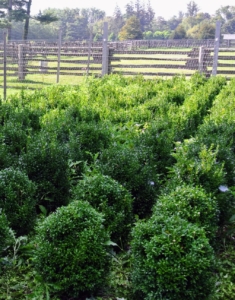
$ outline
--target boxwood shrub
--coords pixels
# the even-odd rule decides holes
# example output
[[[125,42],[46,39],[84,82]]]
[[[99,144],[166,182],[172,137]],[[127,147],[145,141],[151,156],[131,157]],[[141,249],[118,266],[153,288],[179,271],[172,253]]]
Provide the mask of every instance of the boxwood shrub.
[[[36,196],[37,204],[45,206],[48,211],[54,211],[58,207],[68,204],[69,190],[68,163],[68,156],[65,147],[61,145],[51,136],[43,131],[41,133],[32,137],[27,146],[27,150],[20,160],[21,166],[28,175],[29,179],[36,183],[37,187]]]
[[[189,300],[208,299],[213,287],[213,279],[214,253],[205,234],[205,230],[177,216],[159,216],[154,214],[147,222],[139,222],[133,230],[133,238],[131,243],[132,255],[132,279],[134,295],[134,299],[161,300]]]
[[[215,197],[210,194],[206,193],[203,188],[196,186],[183,184],[176,187],[171,193],[164,195],[160,196],[154,208],[154,214],[167,216],[178,215],[179,217],[199,226],[204,228],[207,237],[212,240],[215,238],[215,235],[218,224],[218,220],[219,214],[217,202]]]
[[[25,149],[27,141],[27,132],[23,129],[21,124],[17,123],[14,123],[10,121],[5,123],[1,131],[2,132],[2,136],[3,142],[6,146],[8,150],[12,155],[16,155],[17,156]]]
[[[3,252],[5,248],[8,244],[11,239],[9,223],[7,220],[5,213],[0,208],[0,255],[2,255]],[[0,263],[1,261],[1,256],[0,257]]]
[[[219,186],[224,183],[225,177],[224,166],[223,162],[218,162],[217,158],[218,152],[218,147],[211,145],[208,147],[200,142],[197,138],[193,138],[186,140],[182,143],[178,141],[175,146],[175,152],[171,153],[176,160],[176,163],[170,168],[170,176],[172,180],[179,184],[183,182],[196,185],[200,185],[204,188],[207,193],[213,193],[217,191]]]
[[[18,169],[10,168],[6,168],[0,172],[0,207],[6,215],[12,229],[19,235],[28,234],[31,229],[33,228],[36,217],[36,200],[35,195],[36,187],[34,183],[30,180],[26,174]]]
[[[110,176],[121,184],[129,191],[130,191],[134,199],[133,204],[133,213],[142,218],[150,216],[152,207],[155,202],[155,197],[159,190],[159,176],[157,172],[156,166],[153,162],[149,153],[144,147],[138,147],[134,148],[123,145],[117,145],[102,152],[100,156],[100,169],[103,174]]]
[[[80,296],[85,294],[88,296],[96,292],[97,289],[103,287],[105,283],[106,277],[109,267],[109,259],[107,253],[107,241],[109,241],[109,237],[104,228],[103,223],[103,215],[97,212],[88,202],[82,201],[75,201],[65,207],[61,207],[47,217],[36,229],[36,234],[35,241],[36,247],[34,257],[35,268],[42,277],[45,283],[58,285],[60,292],[67,296],[74,297]]]
[[[100,174],[96,174],[92,176],[85,176],[77,185],[74,190],[73,195],[74,199],[80,200],[87,201],[98,211],[103,213],[105,218],[104,225],[110,233],[112,241],[113,241],[119,244],[122,244],[127,242],[131,224],[132,224],[132,198],[130,193],[120,184],[109,176],[107,176]]]
[[[234,157],[235,148],[234,121],[223,120],[223,122],[215,120],[208,119],[201,125],[197,133],[198,139],[201,143],[205,144],[208,148],[212,145],[216,145],[218,147],[217,156],[217,162],[224,162],[225,176],[228,185],[232,187],[235,183],[234,173],[235,165],[235,155]]]
[[[92,162],[92,156],[88,153],[95,154],[108,147],[111,139],[111,135],[109,129],[104,125],[94,122],[84,123],[86,122],[79,122],[70,130],[69,143],[69,153],[70,157],[73,161],[77,161],[84,160],[82,161]]]

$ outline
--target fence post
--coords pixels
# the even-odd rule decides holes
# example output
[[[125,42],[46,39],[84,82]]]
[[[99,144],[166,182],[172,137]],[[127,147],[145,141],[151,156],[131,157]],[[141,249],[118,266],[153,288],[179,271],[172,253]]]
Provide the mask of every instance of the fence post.
[[[59,32],[58,43],[58,57],[57,72],[57,76],[56,83],[59,83],[60,71],[61,54],[62,36],[62,31],[60,28]]]
[[[88,45],[88,54],[87,69],[86,74],[88,77],[89,73],[90,66],[91,54],[92,43],[93,33],[93,26],[94,25],[90,24],[90,35]]]
[[[199,72],[202,73],[204,72],[204,62],[205,50],[204,46],[201,46],[199,49]]]
[[[102,59],[102,76],[108,74],[109,55],[108,40],[108,22],[104,22],[103,32],[103,36]]]
[[[213,61],[212,76],[216,76],[217,72],[218,62],[218,57],[220,41],[220,35],[221,25],[221,21],[217,21],[216,24],[215,40],[214,45],[214,54]]]
[[[25,62],[24,55],[25,57],[24,52],[24,46],[25,45],[21,44],[19,45],[18,46],[18,78],[20,81],[25,79],[25,65],[24,67]]]
[[[7,50],[6,46],[7,42],[7,31],[4,31],[4,81],[3,85],[4,83],[3,89],[4,87],[4,100],[6,100],[6,94],[7,84],[6,80],[7,72]]]

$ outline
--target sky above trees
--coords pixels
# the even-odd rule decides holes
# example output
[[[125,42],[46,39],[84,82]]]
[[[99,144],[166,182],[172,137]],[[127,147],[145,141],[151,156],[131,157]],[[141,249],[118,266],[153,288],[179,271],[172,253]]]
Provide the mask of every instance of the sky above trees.
[[[130,2],[129,0],[108,1],[104,0],[100,1],[94,0],[90,0],[83,2],[72,0],[61,1],[55,0],[32,0],[32,12],[36,14],[39,10],[43,10],[49,7],[52,8],[58,8],[62,9],[67,7],[70,8],[86,8],[95,7],[105,11],[107,15],[112,15],[117,4],[123,12],[126,4]],[[173,15],[177,15],[179,11],[185,12],[187,7],[188,0],[166,0],[162,1],[150,0],[151,5],[155,12],[155,16],[161,16],[167,19],[173,16]],[[223,6],[229,5],[234,6],[234,0],[214,0],[212,1],[198,0],[194,2],[196,2],[202,12],[207,12],[211,14],[214,14],[216,10]]]

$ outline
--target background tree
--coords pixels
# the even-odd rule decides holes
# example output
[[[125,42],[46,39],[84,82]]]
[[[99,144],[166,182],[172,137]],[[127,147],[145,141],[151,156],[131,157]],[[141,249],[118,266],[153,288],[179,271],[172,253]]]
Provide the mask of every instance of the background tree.
[[[39,14],[35,16],[31,16],[31,10],[32,0],[0,0],[0,18],[2,18],[1,22],[3,26],[2,27],[8,28],[8,37],[9,41],[11,39],[12,23],[13,21],[18,22],[24,22],[23,40],[24,39],[25,41],[28,37],[29,27],[30,18],[33,18],[41,23],[47,23],[54,22],[57,18],[51,14],[45,14],[39,13]]]
[[[127,3],[123,14],[118,5],[116,5],[113,15],[110,17],[106,17],[105,12],[96,8],[78,9],[48,9],[38,13],[37,15],[32,15],[30,11],[33,0],[0,0],[0,28],[7,28],[9,40],[12,38],[17,39],[27,38],[42,39],[57,38],[59,28],[62,28],[62,38],[66,40],[88,40],[90,35],[89,32],[90,24],[93,23],[93,40],[100,40],[102,33],[104,21],[108,21],[109,29],[109,40],[118,40],[121,30],[129,19],[134,16],[139,20],[141,32],[145,39],[165,39],[171,36],[176,38],[195,37],[212,37],[213,25],[217,19],[222,21],[222,33],[235,33],[235,6],[223,6],[215,12],[215,16],[211,17],[208,13],[200,12],[198,6],[194,1],[190,1],[187,6],[187,13],[179,12],[167,20],[160,16],[155,17],[155,13],[151,5],[150,0],[134,0]]]
[[[222,30],[223,33],[227,33],[234,34],[235,32],[235,18],[234,18],[232,19],[231,19],[223,25]]]
[[[133,16],[135,15],[135,11],[133,1],[132,1],[128,3],[127,3],[125,7],[125,18],[128,19]]]
[[[220,9],[216,10],[215,19],[216,20],[220,20],[222,23],[222,33],[231,33],[231,34],[235,33],[235,6],[222,6]]]
[[[13,19],[15,21],[23,21],[25,17],[25,13],[24,6],[25,5],[24,1],[20,0],[0,0],[0,9],[1,27],[3,28],[7,28],[8,30],[8,37],[9,41],[11,39],[12,23]]]
[[[119,6],[117,5],[116,5],[112,18],[111,18],[109,23],[110,25],[110,32],[111,40],[116,40],[118,39],[118,35],[121,29],[124,25],[125,24],[124,17],[121,11]],[[111,35],[112,33],[112,37]]]
[[[198,13],[199,9],[198,5],[193,1],[190,1],[187,5],[187,11],[186,15],[192,17],[196,15]]]
[[[144,38],[142,33],[139,19],[135,16],[132,16],[132,17],[128,19],[126,23],[121,30],[119,34],[119,39],[122,40],[135,40]]]
[[[171,38],[176,39],[182,39],[186,38],[186,32],[184,26],[181,24],[180,23],[174,31],[171,37]]]
[[[152,27],[152,23],[154,19],[155,15],[155,13],[151,5],[150,1],[148,1],[146,11],[146,25],[145,30],[150,30]]]
[[[169,26],[168,28],[168,24],[167,22],[163,17],[159,16],[154,20],[153,27],[154,31],[161,31],[168,30]]]
[[[136,16],[139,19],[141,27],[142,32],[146,31],[151,29],[152,27],[151,25],[154,19],[155,13],[151,5],[150,1],[147,2],[147,5],[145,5],[145,2],[142,2],[141,4],[140,0],[137,0],[133,3],[132,1],[126,5],[126,9],[125,18],[128,19],[132,16]]]
[[[66,34],[65,39],[68,40],[83,40],[87,39],[89,35],[88,24],[88,20],[83,16],[77,16],[76,21],[75,19],[73,23],[68,23],[66,29]]]
[[[180,17],[174,16],[170,18],[167,22],[168,28],[171,30],[175,30],[177,26],[181,23],[182,19],[178,18]]]
[[[215,36],[215,25],[210,23],[206,21],[204,21],[197,25],[196,25],[187,32],[187,36],[190,38],[197,39],[213,39]]]
[[[184,26],[185,32],[186,30],[187,35],[191,35],[188,33],[191,32],[191,29],[196,26],[203,22],[209,22],[211,18],[209,14],[207,13],[203,13],[201,12],[194,16],[190,16],[183,18],[182,23],[180,23]],[[198,28],[200,28],[199,26]]]

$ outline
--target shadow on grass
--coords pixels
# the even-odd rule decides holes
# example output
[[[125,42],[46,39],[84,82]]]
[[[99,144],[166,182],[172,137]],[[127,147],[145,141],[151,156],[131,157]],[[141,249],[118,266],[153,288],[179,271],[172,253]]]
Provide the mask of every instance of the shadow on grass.
[[[17,79],[12,79],[12,80],[8,82],[10,83],[16,83],[24,85],[28,83],[30,84],[34,84],[47,85],[51,85],[51,83],[47,83],[43,81],[37,81],[26,79],[22,81],[21,81]]]

